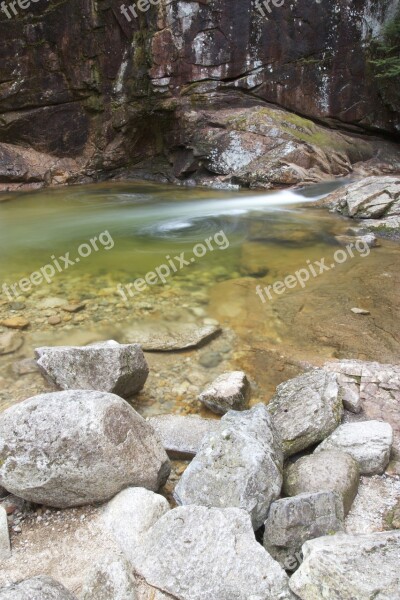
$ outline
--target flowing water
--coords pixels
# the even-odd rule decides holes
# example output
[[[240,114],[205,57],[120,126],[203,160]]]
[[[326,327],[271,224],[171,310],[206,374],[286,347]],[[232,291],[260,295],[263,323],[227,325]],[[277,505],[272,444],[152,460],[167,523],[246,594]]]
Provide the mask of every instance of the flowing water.
[[[353,224],[324,210],[307,207],[308,202],[323,196],[341,183],[310,187],[307,191],[241,192],[190,189],[146,183],[112,183],[0,196],[0,319],[21,316],[29,320],[24,346],[16,353],[0,357],[0,387],[4,406],[42,388],[37,374],[14,364],[31,356],[33,346],[43,344],[88,343],[96,339],[113,338],[125,342],[134,326],[168,327],[171,331],[178,322],[196,328],[219,321],[224,333],[207,347],[193,352],[148,356],[158,368],[158,384],[166,394],[144,394],[139,402],[142,412],[157,410],[164,401],[163,411],[175,408],[173,397],[194,406],[197,387],[227,368],[244,367],[255,382],[256,398],[268,397],[276,383],[297,372],[305,361],[315,364],[337,357],[394,361],[399,349],[399,334],[396,315],[398,287],[398,246],[384,241],[378,249],[353,251],[353,256],[335,264],[332,257],[342,246],[338,238]],[[306,281],[273,293],[269,287],[322,259],[332,267]],[[80,312],[68,313],[59,306],[60,300],[86,305]],[[369,310],[371,315],[360,316],[350,312],[354,306]]]

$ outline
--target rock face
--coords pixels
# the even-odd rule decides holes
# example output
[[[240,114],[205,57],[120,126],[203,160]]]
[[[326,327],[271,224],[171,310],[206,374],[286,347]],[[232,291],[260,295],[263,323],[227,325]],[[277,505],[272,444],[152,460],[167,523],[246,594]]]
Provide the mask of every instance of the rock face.
[[[138,600],[137,587],[132,571],[131,567],[127,560],[117,555],[105,555],[93,568],[84,583],[81,595],[81,600]]]
[[[145,384],[149,371],[145,357],[139,345],[134,344],[122,345],[112,341],[81,347],[44,347],[35,349],[38,367],[47,380],[64,390],[90,389],[113,393],[123,397],[129,397],[141,390]]]
[[[383,473],[389,462],[390,454],[393,441],[393,432],[391,426],[386,423],[378,421],[366,421],[358,423],[346,423],[337,428],[326,440],[316,448],[315,452],[317,453],[325,450],[338,449],[352,456],[359,464],[361,474],[370,475]]]
[[[265,405],[260,404],[247,411],[241,412],[229,411],[221,420],[221,427],[217,432],[209,434],[204,440],[199,451],[182,476],[175,489],[174,495],[179,505],[195,504],[210,507],[235,507],[245,509],[250,515],[254,528],[258,529],[264,522],[271,502],[279,496],[281,490],[283,459],[280,439],[273,427]]]
[[[183,460],[190,460],[196,455],[200,448],[204,438],[208,433],[215,432],[219,428],[220,422],[215,419],[204,419],[194,415],[187,416],[171,414],[172,415],[162,415],[149,418],[148,422],[155,430],[169,457],[174,459]]]
[[[349,511],[357,493],[359,482],[359,469],[358,462],[349,455],[339,450],[327,450],[322,452],[301,458],[286,468],[284,474],[283,491],[285,495],[294,496],[305,493],[314,493],[324,491],[330,491],[340,493],[346,515]]]
[[[236,371],[223,374],[216,378],[198,397],[199,401],[206,405],[209,409],[218,414],[224,414],[230,410],[243,410],[248,407],[248,403],[250,398],[250,384],[244,372],[240,371]]]
[[[169,475],[170,467],[168,458],[153,430],[125,401],[115,395],[92,391],[66,391],[35,396],[8,409],[0,415],[0,483],[16,495],[33,502],[59,507],[66,507],[107,500],[129,485],[140,486],[155,490],[164,484]]]
[[[76,596],[71,593],[62,585],[50,577],[42,575],[13,584],[5,588],[0,589],[0,600],[73,600],[77,600]]]
[[[323,598],[340,598],[340,600],[364,600],[369,599],[394,600],[398,598],[400,586],[399,561],[400,545],[400,532],[393,531],[359,536],[341,535],[324,537],[307,542],[303,547],[304,557],[304,562],[290,580],[290,588],[303,600],[319,600]]]
[[[326,438],[340,424],[343,407],[336,376],[321,369],[315,369],[279,385],[274,396],[268,406],[268,410],[272,418],[274,425],[282,439],[285,456],[290,456]]]
[[[299,564],[299,557],[303,543],[309,540],[344,530],[344,514],[342,497],[336,492],[320,492],[309,494],[303,494],[290,498],[285,498],[272,503],[265,525],[264,540],[264,546],[274,559],[278,561],[285,570],[295,570]]]
[[[0,504],[0,561],[5,560],[11,556],[11,551],[9,535],[8,527],[7,514],[5,509]]]
[[[180,600],[203,600],[214,598],[221,600],[246,600],[262,598],[264,600],[295,600],[288,588],[288,578],[277,562],[256,542],[249,517],[244,511],[232,508],[225,509],[209,508],[201,506],[184,506],[170,511],[160,518],[143,538],[142,552],[136,554],[133,563],[134,568],[150,585],[163,590]]]

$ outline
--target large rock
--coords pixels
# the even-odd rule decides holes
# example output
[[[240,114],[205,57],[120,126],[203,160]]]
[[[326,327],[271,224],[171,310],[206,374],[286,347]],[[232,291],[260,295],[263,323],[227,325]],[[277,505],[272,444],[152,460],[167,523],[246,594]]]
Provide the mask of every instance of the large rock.
[[[341,421],[343,406],[335,374],[326,372],[321,369],[315,369],[279,385],[274,396],[268,406],[274,424],[283,441],[284,456],[289,456],[323,440],[338,427]]]
[[[87,576],[84,582],[81,594],[81,600],[138,600],[137,585],[132,570],[131,566],[125,558],[118,555],[111,554],[103,556],[95,565]]]
[[[186,416],[174,414],[151,417],[148,420],[149,424],[154,428],[169,457],[174,459],[183,460],[191,459],[196,455],[200,448],[204,438],[209,433],[214,432],[220,427],[220,421],[216,419],[204,419],[195,415],[188,415]]]
[[[80,347],[42,347],[35,350],[38,367],[47,380],[62,389],[90,389],[113,393],[123,397],[129,397],[141,390],[145,384],[149,371],[147,363],[140,346],[135,344],[123,345],[111,340],[107,342]]]
[[[0,590],[0,600],[77,600],[76,596],[69,591],[62,585],[49,576],[41,575],[15,583]]]
[[[199,395],[198,399],[212,411],[218,414],[224,414],[230,410],[245,410],[248,406],[250,395],[250,384],[244,372],[240,371],[234,371],[220,375]]]
[[[27,500],[58,507],[66,507],[107,500],[129,485],[145,487],[154,491],[164,484],[169,475],[170,467],[168,457],[150,425],[127,403],[116,395],[93,391],[63,391],[35,396],[9,408],[0,415],[0,483],[9,491]]]
[[[254,528],[258,529],[264,522],[271,502],[279,496],[281,490],[283,458],[280,439],[273,426],[265,405],[259,404],[250,410],[241,412],[231,411],[222,417],[220,429],[205,438],[199,451],[182,476],[175,489],[174,496],[179,504],[195,504],[210,507],[235,507],[244,509],[250,514]]]
[[[339,599],[344,600],[398,600],[400,587],[400,572],[399,567],[400,545],[400,532],[391,531],[357,536],[341,535],[323,537],[305,543],[303,547],[304,561],[299,569],[290,579],[290,588],[303,600]]]
[[[354,423],[346,423],[337,428],[326,440],[316,448],[315,453],[322,452],[325,450],[338,449],[350,455],[359,463],[360,469],[360,473],[368,475],[383,473],[389,462],[392,443],[393,443],[393,433],[392,428],[389,424],[379,421],[366,421]]]
[[[242,510],[231,508],[226,509],[208,508],[201,506],[184,506],[170,511],[160,518],[143,538],[141,552],[136,554],[133,561],[134,568],[150,585],[163,590],[179,600],[208,600],[212,598],[220,600],[295,600],[288,588],[288,579],[284,571],[255,539],[248,515]]]
[[[358,462],[349,455],[339,450],[327,450],[322,452],[301,458],[286,468],[284,474],[283,493],[288,496],[295,496],[305,493],[314,493],[324,491],[330,491],[340,493],[346,515],[349,511],[357,493],[360,478]]]
[[[11,556],[11,551],[10,540],[9,536],[7,515],[6,511],[3,506],[0,505],[0,561],[5,560]]]
[[[290,498],[281,499],[272,503],[265,525],[265,529],[263,541],[264,546],[274,559],[278,561],[285,570],[294,570],[301,561],[301,547],[305,541],[344,530],[344,514],[342,497],[336,492],[318,492],[310,494],[303,494]]]

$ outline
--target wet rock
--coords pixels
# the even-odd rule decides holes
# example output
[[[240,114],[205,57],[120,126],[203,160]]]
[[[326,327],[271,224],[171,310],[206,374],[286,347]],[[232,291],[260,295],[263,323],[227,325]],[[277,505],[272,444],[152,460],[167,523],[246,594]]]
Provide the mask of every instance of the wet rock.
[[[259,404],[250,410],[241,412],[231,411],[221,418],[220,427],[217,431],[206,436],[199,451],[182,476],[175,489],[174,495],[179,505],[195,504],[210,507],[237,507],[245,510],[250,514],[255,530],[264,523],[271,502],[279,496],[281,490],[283,458],[280,439],[273,427],[266,406]]]
[[[10,354],[17,351],[21,347],[23,343],[23,339],[22,335],[18,332],[14,331],[11,331],[0,334],[0,355]]]
[[[137,344],[122,345],[112,341],[81,347],[45,347],[36,349],[37,365],[46,379],[61,389],[90,389],[114,393],[123,397],[129,397],[142,389],[148,376],[149,369],[141,348]]]
[[[336,376],[321,369],[315,369],[281,384],[277,387],[276,392],[268,406],[268,410],[271,415],[275,427],[283,440],[283,447],[285,456],[290,456],[324,439],[335,430],[340,423],[343,411],[343,407]]]
[[[53,315],[49,317],[47,322],[48,322],[49,325],[55,326],[60,324],[61,322],[61,318],[57,315]]]
[[[294,496],[306,493],[314,493],[324,491],[338,492],[342,497],[345,514],[349,512],[357,492],[360,478],[358,462],[349,455],[339,450],[326,450],[326,451],[300,458],[294,463],[287,466],[284,473],[283,491],[286,496]]]
[[[392,428],[389,424],[379,421],[363,421],[365,422],[347,423],[343,424],[336,429],[326,440],[316,448],[315,453],[321,452],[325,450],[337,449],[347,453],[355,459],[359,464],[361,474],[371,475],[383,473],[389,462],[392,443],[393,443],[393,432]]]
[[[8,526],[7,513],[4,507],[0,505],[0,561],[8,559],[11,555],[11,549],[9,535]],[[0,592],[0,598],[1,596],[1,590]]]
[[[196,455],[200,448],[204,438],[208,433],[216,431],[219,427],[220,422],[215,419],[204,419],[194,415],[182,416],[184,415],[161,415],[148,419],[149,424],[154,428],[169,457],[174,459],[189,460]]]
[[[219,352],[209,351],[202,353],[199,358],[199,362],[203,367],[208,368],[214,368],[216,367],[222,362],[223,358]]]
[[[105,555],[100,559],[87,576],[84,582],[81,594],[81,600],[138,600],[137,587],[132,571],[131,567],[127,560],[121,556],[111,554],[110,556]]]
[[[51,577],[44,575],[33,577],[0,589],[0,600],[77,600],[76,596],[69,591],[62,585]]]
[[[319,600],[323,598],[340,598],[340,600],[363,600],[375,598],[385,600],[396,600],[399,594],[400,584],[399,559],[400,549],[400,533],[395,531],[353,536],[347,535],[326,536],[305,543],[303,547],[304,561],[298,570],[290,580],[290,588],[303,600]]]
[[[2,325],[11,329],[17,329],[21,330],[26,329],[29,325],[30,323],[26,318],[17,316],[15,317],[11,317],[0,321],[0,325]]]
[[[76,313],[81,311],[85,309],[86,305],[85,303],[78,303],[76,304],[65,304],[62,306],[62,310],[65,311],[69,313]]]
[[[170,325],[165,323],[158,323],[142,325],[139,323],[125,332],[125,339],[130,343],[139,343],[144,351],[174,351],[201,346],[216,337],[221,331],[219,326],[212,325],[198,326],[193,323],[175,323]]]
[[[344,530],[344,514],[342,497],[336,492],[318,492],[310,494],[303,494],[289,498],[280,499],[272,503],[265,525],[264,540],[264,546],[274,559],[278,561],[285,570],[293,570],[298,567],[302,544],[308,540],[338,532]]]
[[[35,360],[27,358],[15,362],[12,366],[12,372],[18,376],[22,376],[28,374],[34,373],[38,373],[39,371],[38,367]]]
[[[5,410],[0,416],[0,483],[12,493],[29,501],[61,508],[108,500],[128,485],[140,486],[155,490],[164,484],[170,472],[170,464],[165,452],[150,426],[130,405],[116,395],[92,391],[66,391],[39,395],[28,399]]]
[[[252,599],[275,600],[295,600],[288,588],[288,578],[277,562],[256,542],[249,517],[244,511],[233,508],[222,509],[199,506],[184,506],[170,511],[158,520],[142,539],[142,551],[134,556],[133,563],[134,569],[151,585],[164,591],[181,600],[203,600],[208,597],[220,600],[248,600]]]
[[[240,371],[234,371],[222,374],[218,377],[199,395],[198,400],[206,406],[212,411],[218,414],[224,414],[230,410],[244,410],[248,407],[250,396],[250,384],[244,372]]]
[[[63,307],[68,303],[65,299],[57,297],[48,297],[41,300],[36,304],[36,308],[40,310],[53,309]]]

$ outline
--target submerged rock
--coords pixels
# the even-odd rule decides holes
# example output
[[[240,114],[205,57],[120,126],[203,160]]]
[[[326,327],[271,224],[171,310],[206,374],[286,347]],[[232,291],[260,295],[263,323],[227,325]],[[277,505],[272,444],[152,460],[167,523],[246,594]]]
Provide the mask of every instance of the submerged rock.
[[[214,325],[207,325],[200,327],[192,323],[174,323],[172,326],[162,322],[143,325],[139,323],[133,327],[124,332],[125,339],[130,343],[138,343],[142,347],[144,351],[176,351],[185,349],[198,347],[206,343],[214,338],[221,332],[221,327]]]
[[[0,355],[10,354],[17,351],[21,347],[23,343],[23,339],[22,335],[18,332],[14,331],[7,331],[7,332],[0,334]]]
[[[169,414],[171,415],[161,415],[149,418],[148,422],[155,430],[169,457],[174,459],[183,460],[192,459],[198,452],[205,436],[209,433],[216,431],[220,425],[220,421],[215,419],[204,419],[195,415],[189,415],[185,416],[181,415]]]
[[[259,528],[265,521],[271,502],[278,498],[281,490],[283,459],[280,439],[273,426],[265,405],[259,404],[250,410],[241,412],[231,411],[221,418],[220,427],[217,431],[206,436],[199,451],[182,476],[175,489],[174,495],[179,505],[195,504],[210,507],[237,507],[246,510],[250,515],[255,529]]]
[[[35,351],[38,367],[46,379],[61,389],[90,389],[113,393],[123,397],[129,397],[142,389],[146,381],[149,371],[145,357],[139,345],[133,344],[123,345],[113,341],[98,343],[88,346],[78,347],[66,346],[37,348]]]
[[[77,600],[76,596],[69,591],[62,585],[51,577],[44,575],[33,577],[0,589],[0,600]]]
[[[130,485],[156,490],[164,484],[170,472],[169,460],[153,429],[130,405],[116,395],[93,391],[64,391],[35,396],[9,408],[0,415],[0,483],[17,496],[33,502],[62,508],[108,500],[122,489]]]
[[[274,425],[282,439],[285,456],[289,456],[323,440],[339,426],[342,417],[343,407],[336,376],[332,373],[328,373],[321,369],[315,369],[281,384],[277,387],[276,392],[268,406],[268,410],[271,415]]]
[[[250,384],[244,372],[240,371],[235,371],[222,374],[218,377],[199,395],[198,399],[212,411],[218,414],[224,414],[230,410],[243,410],[248,407],[250,396]]]

